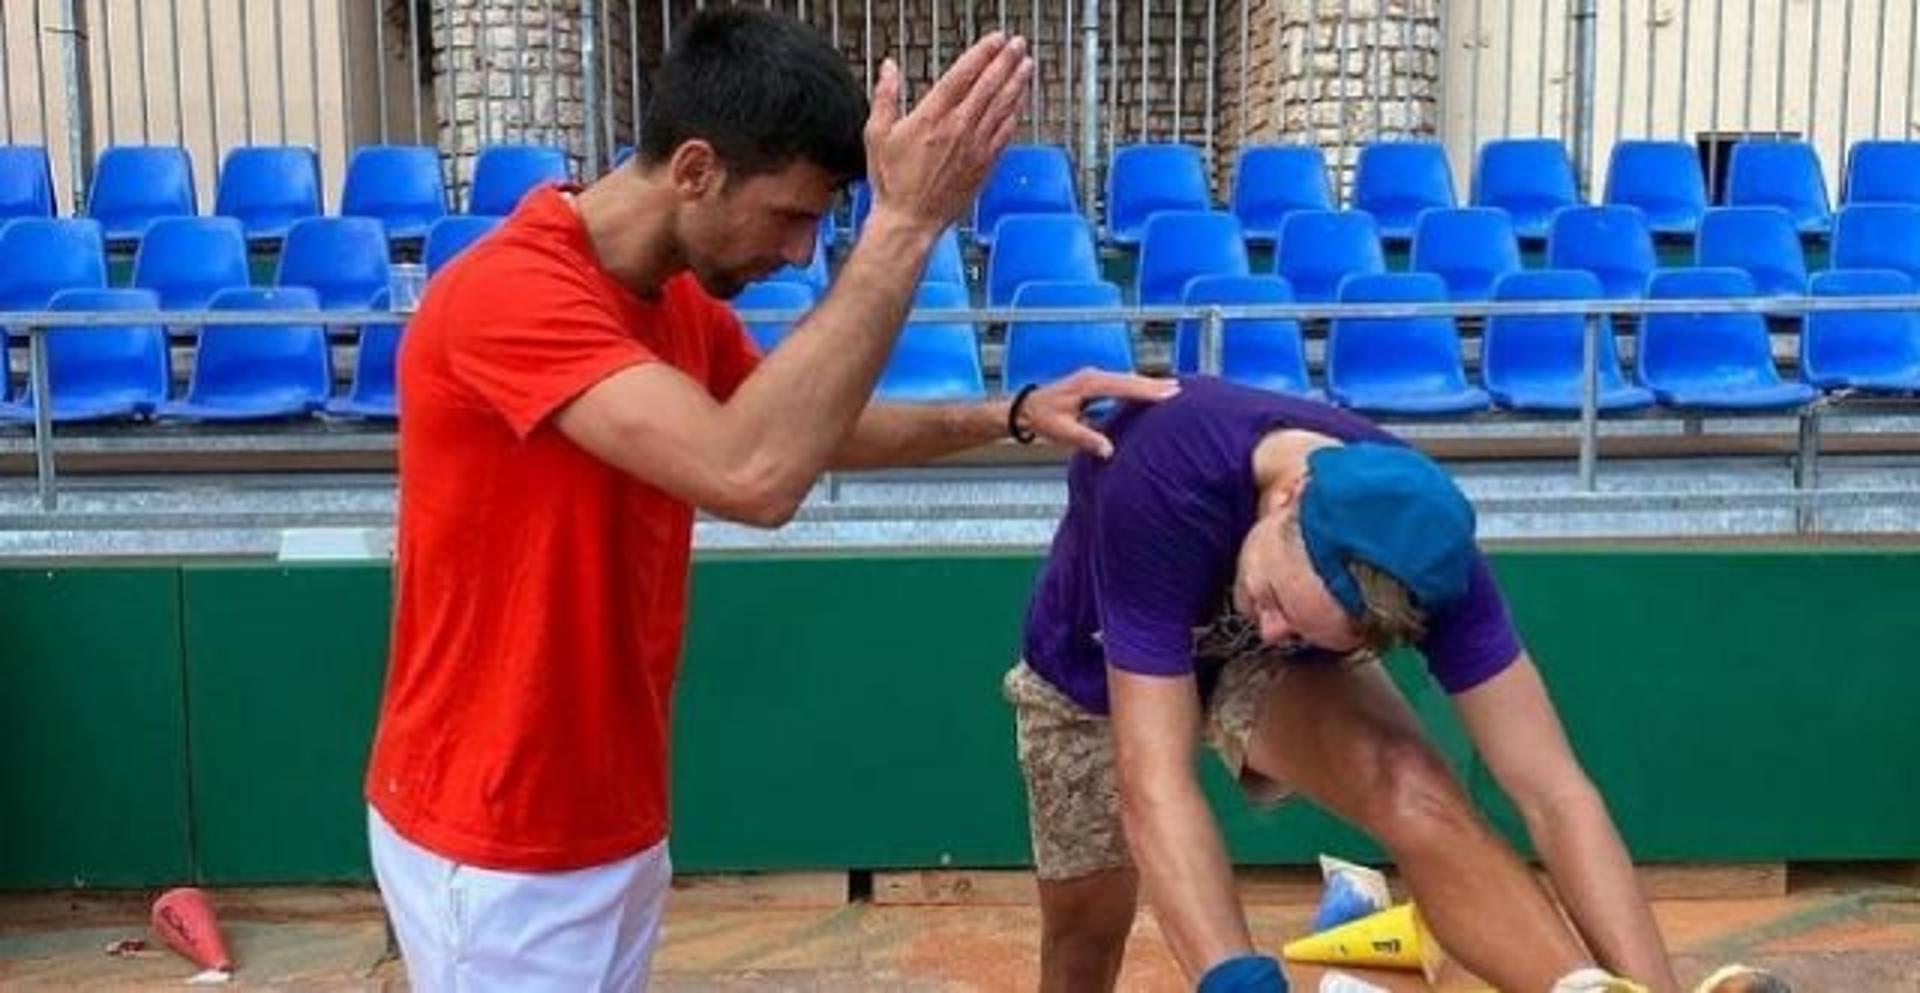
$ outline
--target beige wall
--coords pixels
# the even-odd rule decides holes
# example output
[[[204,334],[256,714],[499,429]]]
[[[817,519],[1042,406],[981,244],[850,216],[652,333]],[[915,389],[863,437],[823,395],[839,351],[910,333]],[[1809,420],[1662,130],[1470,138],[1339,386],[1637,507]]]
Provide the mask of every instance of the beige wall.
[[[1746,0],[1595,0],[1599,11],[1594,84],[1594,190],[1600,190],[1607,153],[1618,138],[1695,138],[1708,132],[1793,132],[1816,142],[1828,171],[1829,190],[1836,194],[1845,147],[1854,140],[1871,136],[1908,137],[1920,122],[1908,120],[1909,95],[1917,79],[1908,55],[1915,28],[1915,0],[1855,0],[1850,32],[1843,0],[1758,0],[1751,26]],[[1474,138],[1541,134],[1568,139],[1570,0],[1449,0],[1445,137],[1453,153],[1463,193]],[[1785,74],[1779,72],[1783,15],[1785,19]],[[1478,115],[1472,113],[1475,80],[1480,88]],[[1876,86],[1880,92],[1880,114],[1874,114]],[[1477,75],[1473,63],[1476,47],[1481,57]],[[1842,49],[1851,33],[1851,57]],[[1877,38],[1887,39],[1882,58]],[[1753,35],[1749,69],[1749,26]],[[1544,25],[1548,44],[1539,43]]]

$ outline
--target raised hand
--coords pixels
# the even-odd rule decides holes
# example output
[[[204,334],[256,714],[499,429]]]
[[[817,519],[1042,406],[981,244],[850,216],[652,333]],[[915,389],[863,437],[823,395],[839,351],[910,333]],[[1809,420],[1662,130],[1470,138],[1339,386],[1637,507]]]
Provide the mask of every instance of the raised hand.
[[[993,31],[966,51],[907,115],[900,114],[901,79],[897,65],[890,58],[883,63],[872,98],[871,113],[864,132],[875,213],[888,213],[935,232],[955,222],[970,205],[994,162],[1013,136],[1034,69],[1024,39]]]

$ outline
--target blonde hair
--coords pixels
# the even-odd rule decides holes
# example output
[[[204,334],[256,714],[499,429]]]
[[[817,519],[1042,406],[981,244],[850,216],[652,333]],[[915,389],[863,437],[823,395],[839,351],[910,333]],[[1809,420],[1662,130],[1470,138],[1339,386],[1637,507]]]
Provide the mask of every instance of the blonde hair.
[[[1404,584],[1390,574],[1367,562],[1349,560],[1346,565],[1360,591],[1363,604],[1362,615],[1353,621],[1362,639],[1364,649],[1382,655],[1400,645],[1419,641],[1425,636],[1427,616],[1413,601],[1411,594]],[[1287,540],[1298,543],[1304,549],[1304,537],[1300,527],[1298,515],[1294,514],[1285,522],[1284,531]]]

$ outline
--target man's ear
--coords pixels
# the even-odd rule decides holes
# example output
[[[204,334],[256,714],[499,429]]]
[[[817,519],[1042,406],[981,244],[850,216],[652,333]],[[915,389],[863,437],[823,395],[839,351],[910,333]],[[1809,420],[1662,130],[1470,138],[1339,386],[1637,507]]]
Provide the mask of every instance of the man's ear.
[[[714,148],[703,139],[691,139],[680,144],[674,151],[667,164],[669,182],[680,195],[688,199],[696,199],[720,188],[725,181],[725,170]]]

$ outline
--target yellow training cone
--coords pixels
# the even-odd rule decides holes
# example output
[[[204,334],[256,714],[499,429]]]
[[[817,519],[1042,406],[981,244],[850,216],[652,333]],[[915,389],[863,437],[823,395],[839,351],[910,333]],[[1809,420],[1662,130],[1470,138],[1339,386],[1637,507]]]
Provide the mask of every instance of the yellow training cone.
[[[1283,945],[1283,956],[1289,960],[1316,963],[1397,969],[1420,970],[1422,966],[1420,948],[1411,904],[1404,904]]]

